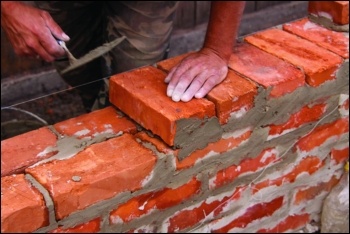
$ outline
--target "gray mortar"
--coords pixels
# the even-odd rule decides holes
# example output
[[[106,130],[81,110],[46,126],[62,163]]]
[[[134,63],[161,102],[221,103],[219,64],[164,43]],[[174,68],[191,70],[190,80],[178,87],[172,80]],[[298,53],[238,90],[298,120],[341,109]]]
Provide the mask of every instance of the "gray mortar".
[[[198,149],[202,149],[208,145],[208,143],[214,142],[218,141],[221,137],[223,132],[217,117],[213,117],[203,121],[196,119],[181,119],[176,122],[176,126],[175,146],[180,149],[178,155],[178,159],[182,160],[193,152]]]
[[[335,24],[332,20],[322,16],[317,16],[313,14],[309,14],[309,20],[324,27],[334,31],[345,32],[349,32],[349,24],[343,25],[339,25]]]

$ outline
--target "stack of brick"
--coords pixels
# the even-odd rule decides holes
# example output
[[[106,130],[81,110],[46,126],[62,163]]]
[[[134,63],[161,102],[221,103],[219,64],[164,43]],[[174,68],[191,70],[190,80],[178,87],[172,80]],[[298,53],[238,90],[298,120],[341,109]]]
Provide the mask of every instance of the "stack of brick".
[[[305,229],[310,225],[319,223],[322,204],[326,196],[339,180],[343,172],[342,167],[349,157],[349,72],[348,1],[329,2],[309,2],[310,17],[305,18],[246,36],[235,47],[229,63],[229,72],[225,80],[211,91],[206,98],[176,103],[166,96],[166,86],[164,79],[167,73],[184,55],[162,61],[157,64],[114,75],[110,80],[110,99],[112,106],[73,118],[1,141],[1,232],[290,232]]]

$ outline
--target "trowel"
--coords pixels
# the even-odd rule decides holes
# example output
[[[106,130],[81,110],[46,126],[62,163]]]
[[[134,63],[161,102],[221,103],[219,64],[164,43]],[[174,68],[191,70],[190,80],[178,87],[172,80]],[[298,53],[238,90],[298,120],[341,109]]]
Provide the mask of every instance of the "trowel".
[[[104,44],[92,50],[78,59],[73,56],[73,55],[66,46],[65,42],[61,40],[58,40],[58,44],[66,51],[69,61],[70,65],[64,69],[61,73],[62,74],[66,73],[79,67],[86,64],[95,59],[99,57],[113,49],[116,46],[122,42],[122,41],[127,37],[123,36],[121,37],[116,39],[110,42]]]

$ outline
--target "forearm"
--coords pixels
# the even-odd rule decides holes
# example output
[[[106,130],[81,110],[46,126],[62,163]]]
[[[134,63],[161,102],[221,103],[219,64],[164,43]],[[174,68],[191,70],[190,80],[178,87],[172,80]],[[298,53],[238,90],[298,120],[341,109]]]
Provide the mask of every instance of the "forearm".
[[[228,61],[231,55],[233,48],[235,44],[245,4],[245,1],[212,1],[211,5],[211,9],[210,16],[203,48],[209,48],[213,50],[219,56],[226,61]]]

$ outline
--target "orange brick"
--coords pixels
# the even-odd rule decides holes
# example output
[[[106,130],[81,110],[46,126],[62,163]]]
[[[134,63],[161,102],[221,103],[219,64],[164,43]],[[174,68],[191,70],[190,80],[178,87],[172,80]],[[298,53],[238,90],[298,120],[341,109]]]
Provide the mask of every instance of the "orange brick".
[[[241,108],[245,108],[246,111],[252,108],[254,104],[254,99],[257,94],[257,86],[252,82],[246,79],[235,73],[231,70],[229,70],[227,75],[223,82],[222,82],[215,87],[208,93],[207,98],[214,103],[215,103],[217,115],[219,119],[220,124],[225,124],[227,123],[232,112],[240,110]]]
[[[137,133],[136,125],[126,118],[121,116],[112,106],[86,114],[60,122],[54,125],[54,126],[59,133],[66,136],[75,136],[78,138],[93,137],[99,134],[107,133],[115,135],[121,132],[132,133]]]
[[[338,138],[343,134],[347,132],[349,132],[349,118],[342,118],[344,119],[339,119],[332,123],[325,124],[316,128],[310,133],[299,140],[297,144],[298,148],[303,151],[309,151],[316,147],[318,147],[322,145],[326,140],[332,137],[336,137]]]
[[[39,181],[50,193],[56,206],[55,209],[57,218],[62,219],[71,213],[85,208],[95,203],[112,197],[124,191],[134,191],[140,189],[144,180],[149,176],[153,169],[156,159],[155,155],[149,150],[137,143],[132,135],[126,133],[119,137],[108,140],[104,142],[92,145],[71,158],[59,161],[54,161],[31,168],[27,168],[26,172],[29,173]]]
[[[304,158],[289,172],[276,179],[269,179],[261,182],[254,185],[252,189],[254,194],[255,193],[256,193],[260,190],[267,187],[274,186],[279,186],[286,182],[292,183],[297,179],[298,175],[299,175],[306,172],[310,175],[312,174],[321,168],[324,164],[318,157],[314,156],[309,156],[305,158]]]
[[[270,216],[275,212],[282,207],[283,203],[283,197],[278,197],[269,202],[257,204],[253,205],[246,210],[245,213],[225,226],[221,228],[212,231],[215,233],[226,233],[230,232],[231,229],[236,228],[245,228],[248,224],[253,222],[254,220],[258,220],[268,216]]]
[[[296,215],[291,215],[277,225],[273,228],[269,229],[261,229],[256,232],[258,233],[278,233],[291,232],[292,230],[296,230],[307,225],[311,221],[310,218],[309,214],[294,214]]]
[[[283,25],[283,30],[284,30],[308,40],[316,44],[337,54],[345,59],[349,58],[349,37],[345,35],[345,33],[330,30],[310,21],[308,18],[303,18],[303,19],[289,23]]]
[[[254,158],[248,158],[241,161],[238,165],[234,165],[224,169],[218,172],[213,181],[213,185],[211,185],[211,188],[216,188],[233,181],[234,180],[240,175],[245,173],[248,172],[255,172],[262,168],[264,168],[273,163],[277,161],[277,157],[276,152],[273,151],[273,149],[266,149],[256,157]]]
[[[309,14],[312,14],[317,16],[321,16],[329,19],[333,22],[340,25],[344,25],[349,24],[349,1],[309,1],[308,4],[308,10]]]
[[[241,43],[236,46],[233,54],[230,56],[229,67],[235,71],[256,82],[266,88],[272,87],[271,88],[270,98],[279,97],[292,92],[299,87],[304,86],[305,82],[305,77],[302,71],[288,63],[247,43]]]
[[[29,233],[34,231],[49,224],[48,213],[48,209],[46,208],[44,199],[41,193],[26,180],[23,174],[1,177],[1,233]]]
[[[298,67],[300,67],[304,70],[306,77],[306,82],[311,86],[316,87],[328,80],[336,79],[335,73],[343,61],[341,57],[309,41],[287,32],[276,28],[271,28],[245,37],[245,41],[253,45]]]
[[[199,180],[193,179],[186,184],[174,189],[167,188],[160,190],[162,191],[153,192],[141,195],[130,200],[110,213],[110,222],[115,224],[121,221],[128,222],[151,212],[155,209],[162,210],[170,208],[183,202],[194,195],[199,193],[201,184]]]
[[[287,122],[283,123],[284,124],[274,125],[275,124],[270,125],[269,136],[270,137],[282,134],[286,131],[288,130],[295,129],[307,123],[315,121],[320,119],[325,112],[326,110],[326,105],[324,104],[319,104],[311,107],[307,106],[304,106],[301,110],[296,113],[292,114]]]
[[[325,191],[329,192],[339,181],[334,175],[328,182],[322,182],[318,184],[315,186],[309,187],[305,189],[298,189],[294,197],[294,203],[295,205],[299,205],[301,202],[311,200],[313,199],[321,193],[322,193]]]
[[[233,202],[241,197],[241,193],[246,189],[237,186],[231,196],[228,196],[221,199],[215,200],[209,198],[210,202],[204,202],[197,207],[190,209],[186,209],[176,213],[174,216],[169,218],[169,224],[168,228],[167,233],[172,233],[181,231],[181,230],[192,226],[200,222],[208,216],[212,216],[214,217],[218,215],[222,212],[223,207],[225,207],[229,202]]]
[[[97,218],[95,219],[82,224],[77,225],[71,228],[64,228],[60,227],[54,230],[49,232],[50,233],[96,233],[100,231],[100,226],[101,218]]]
[[[192,167],[193,165],[201,159],[210,154],[214,153],[218,154],[229,151],[230,150],[236,147],[249,138],[252,132],[252,131],[249,130],[240,135],[235,137],[235,136],[227,138],[223,138],[214,143],[210,143],[203,149],[197,150],[192,153],[187,157],[181,161],[180,162],[177,158],[176,161],[176,170],[180,170]]]
[[[161,62],[156,63],[156,67],[161,70],[168,73],[172,68],[181,62],[182,59],[189,55],[193,53],[194,52],[190,52],[188,53],[182,54],[165,60],[159,61]]]
[[[54,151],[46,150],[50,147],[55,147],[57,139],[56,135],[50,131],[47,127],[43,127],[38,129],[1,141],[1,176],[9,175],[15,173],[20,173],[24,171],[24,169],[44,159],[55,155],[58,151]]]
[[[164,81],[166,73],[156,68],[149,66],[114,75],[110,79],[110,102],[142,126],[163,139],[170,146],[178,145],[175,139],[179,130],[177,128],[177,121],[187,119],[194,119],[205,122],[207,118],[215,117],[215,107],[213,103],[205,99],[194,99],[188,102],[173,102],[166,94],[166,84]]]
[[[337,163],[342,163],[346,161],[347,160],[349,160],[349,144],[346,148],[342,149],[332,149],[331,154],[331,158]]]

